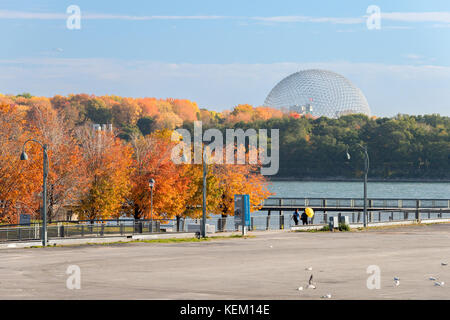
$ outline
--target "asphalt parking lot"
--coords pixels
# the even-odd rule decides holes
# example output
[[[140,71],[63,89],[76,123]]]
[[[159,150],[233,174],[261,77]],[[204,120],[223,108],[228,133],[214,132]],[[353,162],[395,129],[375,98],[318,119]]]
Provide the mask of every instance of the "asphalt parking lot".
[[[5,249],[0,251],[0,299],[320,299],[329,293],[332,299],[450,299],[450,266],[441,264],[450,261],[450,224],[440,225],[416,226],[376,229],[363,232],[255,232],[251,238],[243,239],[238,238],[215,240],[204,242],[166,243],[135,243],[23,249]],[[71,276],[65,273],[70,265],[79,266],[81,289],[68,289],[66,281]],[[378,266],[380,271],[380,289],[368,289],[367,280],[371,275],[366,272],[369,265]],[[316,289],[307,289],[308,280],[312,274]],[[394,284],[394,277],[398,277],[400,282],[398,286]],[[437,286],[434,282],[444,282],[444,286]],[[436,281],[428,279],[434,277]]]

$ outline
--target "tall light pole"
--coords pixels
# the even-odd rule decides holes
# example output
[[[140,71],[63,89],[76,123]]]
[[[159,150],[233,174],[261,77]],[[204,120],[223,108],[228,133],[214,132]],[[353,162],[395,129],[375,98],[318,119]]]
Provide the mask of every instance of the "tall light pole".
[[[42,245],[45,247],[48,241],[47,236],[47,189],[48,165],[49,167],[48,160],[48,151],[47,153],[48,148],[47,144],[43,144],[38,141],[33,139],[29,139],[23,144],[22,151],[20,158],[20,160],[28,160],[28,156],[25,151],[25,147],[28,142],[34,142],[38,144],[42,147],[43,151],[43,188],[42,199],[43,203],[42,224],[42,236],[41,234],[42,241]]]
[[[205,153],[202,158],[203,172],[203,194],[202,213],[202,230],[201,228],[203,238],[206,238],[206,216],[207,196],[207,165],[205,159]]]
[[[363,219],[364,227],[367,227],[367,194],[368,174],[370,165],[370,161],[368,153],[368,148],[360,144],[356,145],[361,148],[363,151],[365,155],[365,165],[364,186],[364,209]],[[347,159],[350,161],[351,157],[347,148]]]
[[[149,180],[149,185],[151,193],[151,206],[150,211],[151,225],[151,229],[153,233],[153,217],[152,213],[153,205],[153,189],[155,184],[155,180],[153,178]]]

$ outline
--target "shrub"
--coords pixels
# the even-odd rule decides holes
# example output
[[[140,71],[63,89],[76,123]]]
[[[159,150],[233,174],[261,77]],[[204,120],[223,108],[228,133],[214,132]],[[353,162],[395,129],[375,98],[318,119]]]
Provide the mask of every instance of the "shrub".
[[[339,223],[339,230],[342,231],[350,231],[350,226],[347,224],[343,223]]]

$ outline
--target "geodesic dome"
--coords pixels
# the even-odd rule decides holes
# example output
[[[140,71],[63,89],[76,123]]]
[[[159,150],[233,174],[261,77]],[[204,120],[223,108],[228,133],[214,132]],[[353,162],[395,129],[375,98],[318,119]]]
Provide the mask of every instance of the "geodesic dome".
[[[271,91],[264,102],[264,106],[280,109],[286,112],[308,113],[314,116],[325,116],[331,118],[337,118],[343,115],[361,113],[370,116],[370,109],[367,100],[361,90],[355,86],[346,78],[334,72],[312,69],[314,70],[306,70],[295,73],[281,80]]]

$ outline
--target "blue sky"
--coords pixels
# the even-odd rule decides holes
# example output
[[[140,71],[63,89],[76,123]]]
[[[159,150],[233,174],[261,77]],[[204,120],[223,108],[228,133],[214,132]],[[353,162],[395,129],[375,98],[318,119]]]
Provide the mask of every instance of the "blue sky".
[[[138,97],[145,96],[187,98],[198,102],[201,107],[218,110],[230,109],[239,103],[262,104],[270,89],[282,78],[301,69],[314,68],[328,69],[343,74],[364,91],[375,116],[391,116],[397,113],[423,114],[432,113],[450,114],[450,2],[445,0],[425,1],[409,0],[386,1],[366,0],[266,1],[193,1],[88,1],[70,0],[38,1],[0,0],[0,34],[2,41],[0,53],[0,92],[13,94],[29,92],[35,95],[47,95],[76,93],[113,94]],[[378,5],[382,11],[381,30],[369,30],[366,25],[368,5]],[[66,26],[68,5],[78,5],[81,10],[81,30],[69,30]]]

